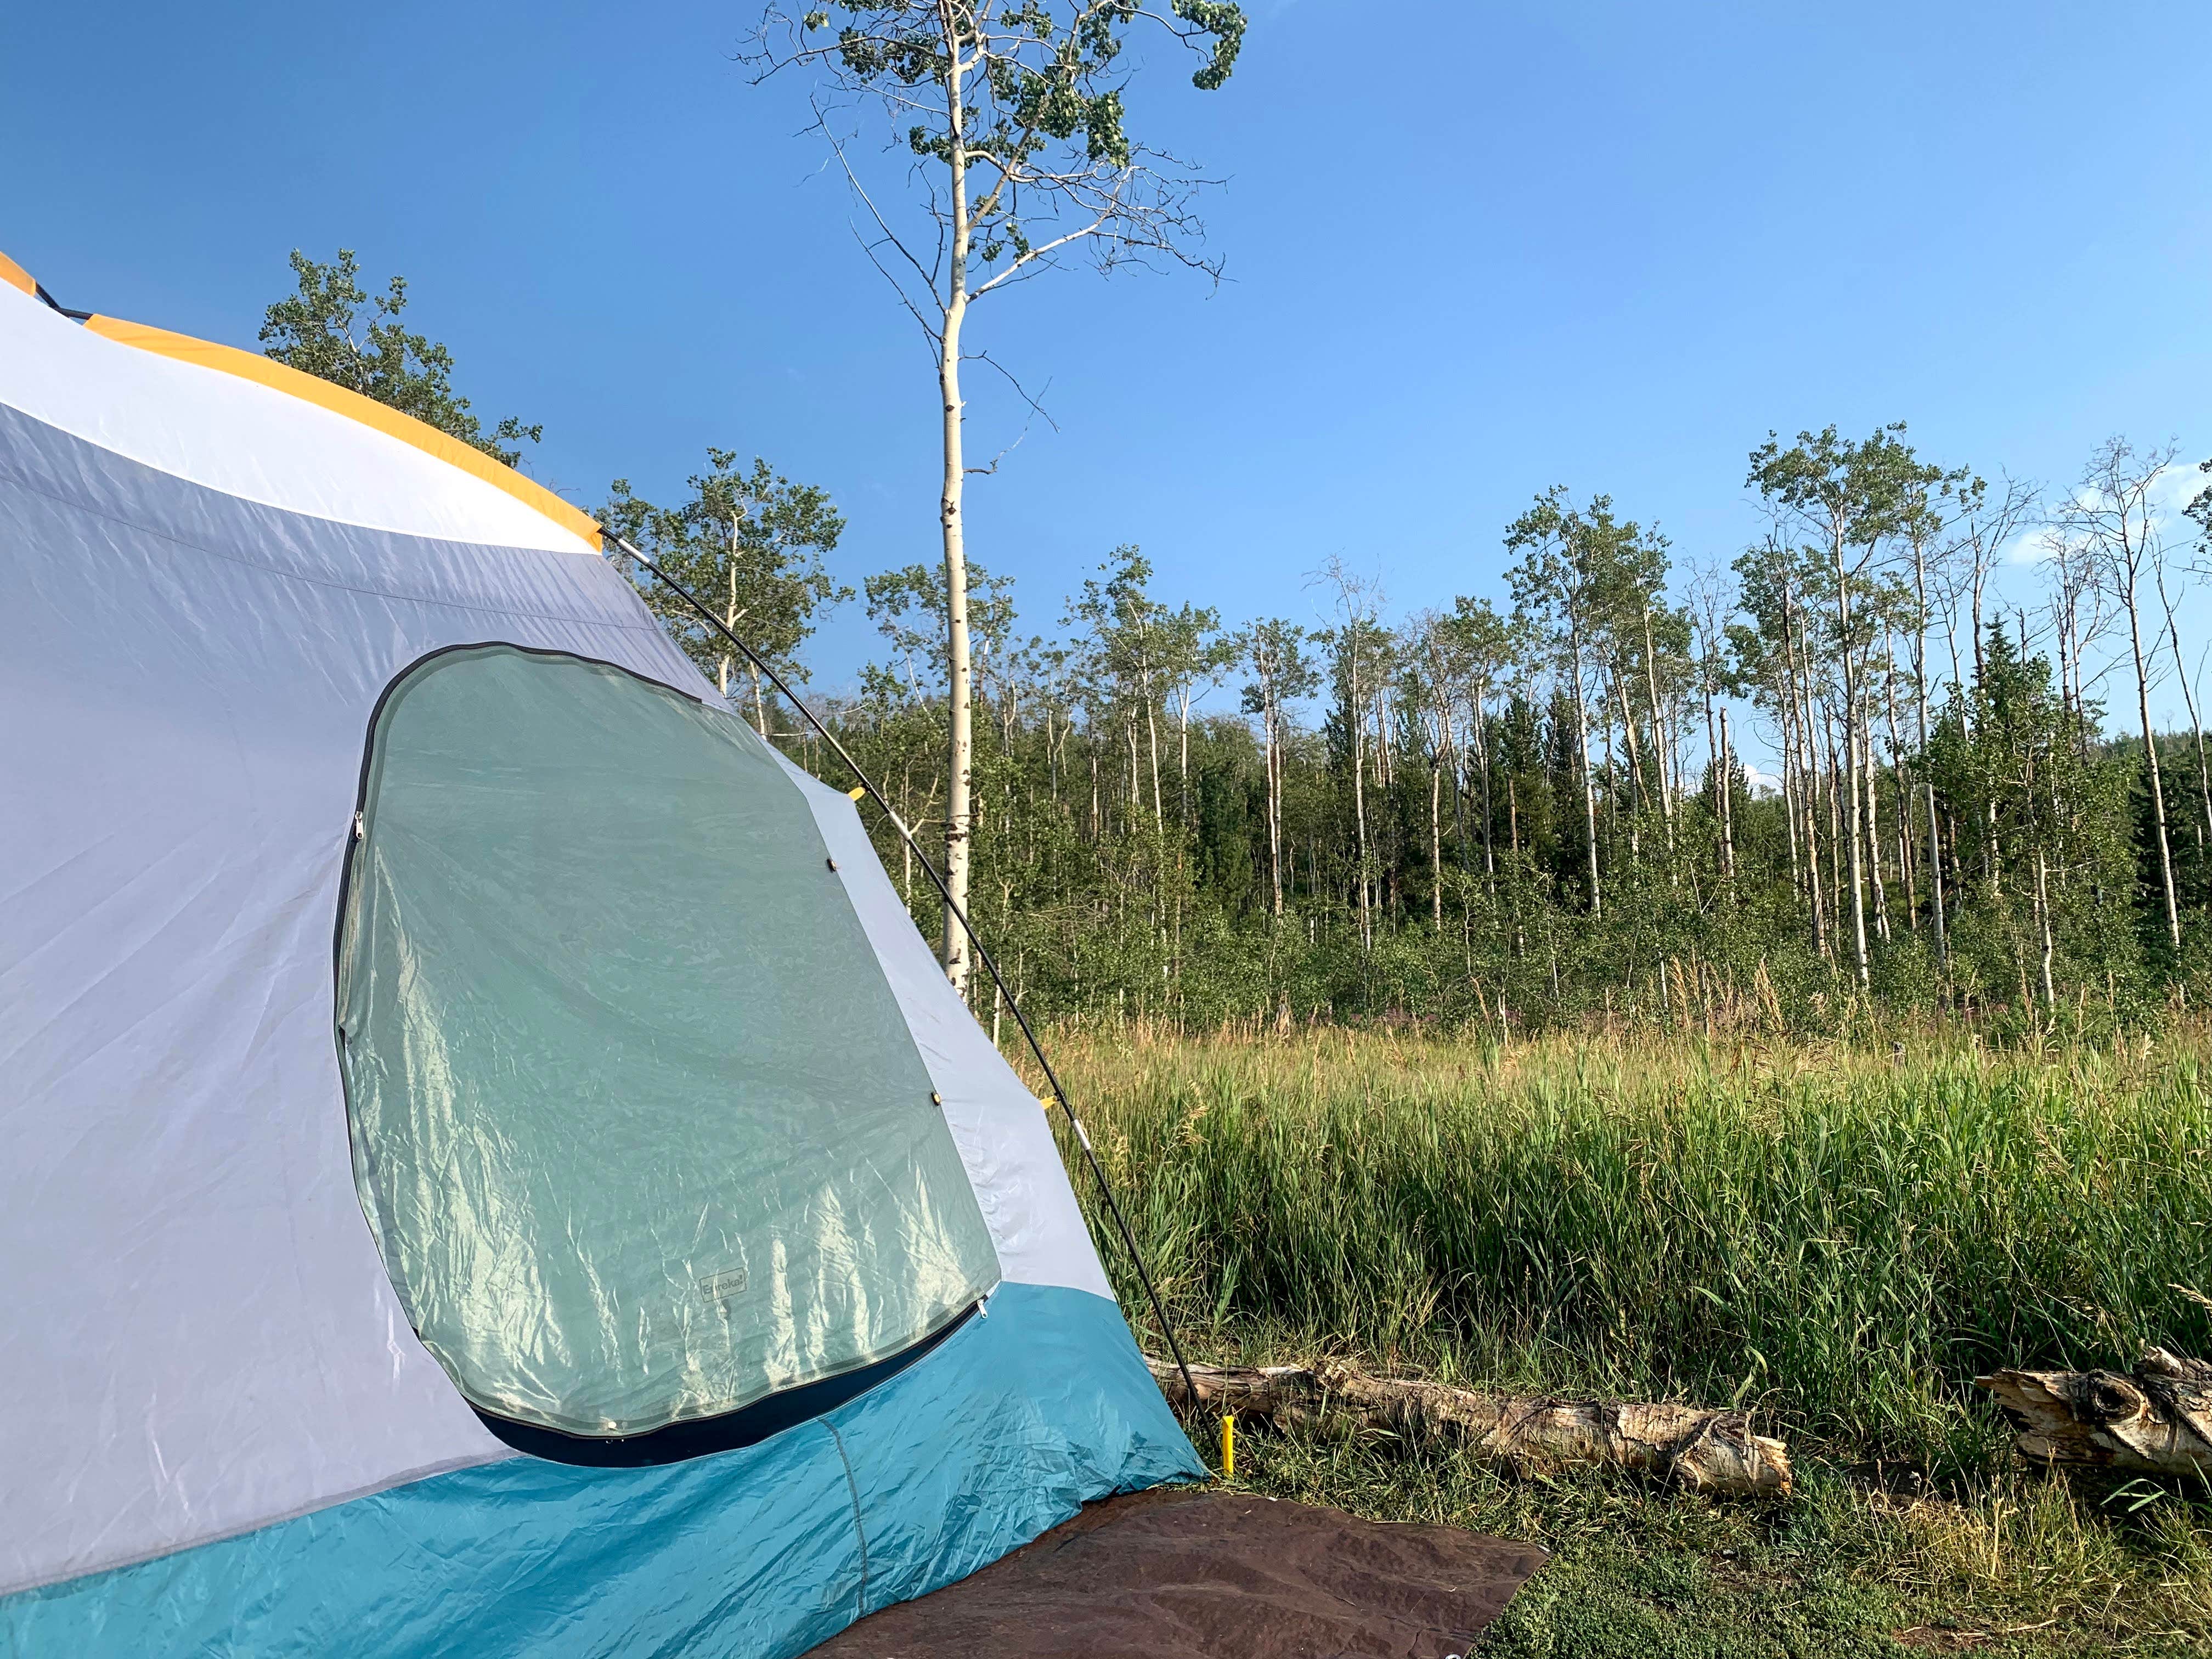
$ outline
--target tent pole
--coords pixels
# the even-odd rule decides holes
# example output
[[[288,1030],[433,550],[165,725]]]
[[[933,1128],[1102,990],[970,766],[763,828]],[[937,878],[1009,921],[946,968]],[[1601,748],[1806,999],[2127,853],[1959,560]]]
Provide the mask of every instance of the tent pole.
[[[776,671],[687,589],[620,536],[603,532],[606,538],[672,592],[763,675],[834,751],[888,819],[937,889],[948,912],[957,920],[1011,1011],[1071,1126],[1163,1331],[1184,1385],[1186,1400],[1196,1409],[1200,1398],[1174,1328],[1133,1235],[1085,1131],[1038,1038],[1013,996],[992,955],[963,908],[953,901],[946,883],[900,817],[834,733],[795,696]]]

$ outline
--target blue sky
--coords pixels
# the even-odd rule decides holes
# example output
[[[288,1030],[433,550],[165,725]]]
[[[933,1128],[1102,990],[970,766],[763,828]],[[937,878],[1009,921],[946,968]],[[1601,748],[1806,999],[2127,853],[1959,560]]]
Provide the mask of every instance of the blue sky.
[[[1245,55],[1225,90],[1199,94],[1171,52],[1149,49],[1133,100],[1137,130],[1224,179],[1206,215],[1230,280],[1066,274],[978,313],[978,339],[1040,387],[1052,415],[970,498],[974,554],[1016,576],[1028,622],[1048,626],[1062,597],[1117,543],[1141,544],[1170,598],[1218,605],[1230,619],[1314,611],[1302,579],[1333,555],[1377,574],[1398,610],[1501,590],[1498,530],[1540,488],[1560,481],[1665,527],[1681,556],[1733,556],[1758,524],[1742,486],[1746,453],[1769,429],[1905,420],[1927,457],[2062,483],[2111,432],[2212,454],[2211,13],[2200,5],[1370,5],[1258,0]],[[0,21],[1,244],[64,301],[249,346],[294,246],[410,277],[416,324],[452,345],[478,410],[545,422],[535,472],[589,506],[616,475],[670,495],[714,442],[830,488],[851,518],[841,579],[934,555],[934,395],[922,343],[854,246],[849,201],[805,126],[801,85],[752,86],[732,58],[750,6],[404,3],[375,9],[262,4],[9,8]],[[854,606],[820,641],[817,683],[848,676],[873,641]],[[971,443],[987,454],[1019,433],[1020,410],[979,378]]]

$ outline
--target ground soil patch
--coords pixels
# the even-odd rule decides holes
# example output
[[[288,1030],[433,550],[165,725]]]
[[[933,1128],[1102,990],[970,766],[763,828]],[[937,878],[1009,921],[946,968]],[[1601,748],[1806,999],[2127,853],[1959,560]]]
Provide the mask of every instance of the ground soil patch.
[[[961,1583],[872,1615],[811,1653],[808,1659],[1435,1659],[1467,1651],[1545,1557],[1542,1550],[1447,1526],[1364,1522],[1337,1510],[1231,1492],[1152,1492],[1106,1500]]]

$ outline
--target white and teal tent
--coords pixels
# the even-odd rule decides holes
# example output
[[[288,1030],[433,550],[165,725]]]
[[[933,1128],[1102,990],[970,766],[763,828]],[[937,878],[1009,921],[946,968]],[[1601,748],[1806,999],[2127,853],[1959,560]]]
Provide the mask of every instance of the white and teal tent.
[[[514,472],[388,410],[252,356],[109,319],[65,315],[0,259],[0,1655],[794,1654],[877,1607],[959,1579],[1103,1495],[1199,1472],[1116,1308],[1040,1107],[948,986],[877,859],[852,801],[772,753],[661,634],[584,517]]]

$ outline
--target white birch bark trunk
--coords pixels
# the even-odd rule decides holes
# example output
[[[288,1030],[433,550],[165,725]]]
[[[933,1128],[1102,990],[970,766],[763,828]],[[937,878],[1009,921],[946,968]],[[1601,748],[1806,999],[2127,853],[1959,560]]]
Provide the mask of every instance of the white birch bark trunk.
[[[1925,546],[1917,539],[1914,544],[1914,576],[1917,611],[1914,661],[1918,743],[1923,769],[1926,768],[1929,732],[1926,661],[1928,621]],[[1943,891],[1942,853],[1936,790],[1932,779],[1923,778],[1929,839],[1929,903],[1939,964],[1948,965],[1948,937]],[[1954,620],[1948,628],[1955,675],[1959,668]],[[1947,608],[1955,618],[1955,596]]]
[[[1441,817],[1440,812],[1443,757],[1440,752],[1431,764],[1431,838],[1432,904],[1432,926],[1440,932],[1442,921],[1441,842]]]
[[[943,922],[942,959],[948,977],[964,999],[969,996],[972,971],[969,940],[953,911],[967,910],[971,879],[972,826],[972,678],[963,512],[965,475],[960,375],[962,328],[966,310],[970,228],[967,192],[962,42],[948,30],[945,87],[948,114],[950,191],[952,218],[946,307],[939,338],[939,374],[942,410],[943,481],[940,517],[946,592],[948,732],[945,878],[951,900]]]
[[[2166,592],[2162,563],[2156,571],[2158,590],[2166,620],[2170,644],[2177,674],[2192,727],[2199,769],[2201,825],[2197,833],[2200,848],[2205,844],[2206,831],[2212,829],[2212,761],[2208,761],[2206,739],[2190,676],[2184,660],[2174,610]]]
[[[1809,650],[1801,670],[1798,650],[1803,629],[1791,625],[1796,621],[1789,587],[1783,590],[1784,627],[1786,696],[1795,731],[1799,807],[1802,816],[1806,876],[1813,943],[1817,953],[1826,957],[1832,949],[1826,923],[1825,884],[1820,854],[1819,824],[1820,793],[1815,742],[1812,729]]]
[[[2132,659],[2138,689],[2139,718],[2151,788],[2167,931],[2172,945],[2178,950],[2181,943],[2176,891],[2160,769],[2148,697],[2148,670],[2141,635],[2137,568],[2132,561],[2126,568],[2125,602],[2128,612]]]
[[[1850,902],[1856,975],[1863,989],[1870,983],[1866,915],[1863,810],[1858,734],[1859,701],[1855,659],[1851,644],[1851,621],[1843,538],[1839,533],[1831,539],[1841,634],[1844,702],[1844,743],[1850,828]]]
[[[1573,622],[1571,636],[1573,695],[1577,706],[1578,748],[1582,770],[1587,844],[1587,864],[1593,918],[1602,914],[1594,782],[1590,757],[1588,710],[1583,685],[1583,666],[1579,617]]]
[[[1656,676],[1656,654],[1650,605],[1644,605],[1643,617],[1648,703],[1651,725],[1651,737],[1659,776],[1661,809],[1670,863],[1670,881],[1673,874],[1671,861],[1675,851],[1673,792],[1668,752],[1670,746],[1665,735]]]
[[[1735,878],[1735,867],[1732,814],[1732,785],[1734,768],[1728,726],[1728,712],[1724,705],[1718,709],[1720,770],[1718,783],[1720,800],[1723,874],[1731,881]]]
[[[1358,866],[1357,880],[1364,951],[1372,950],[1371,910],[1369,890],[1369,860],[1365,806],[1365,706],[1362,698],[1358,666],[1358,618],[1354,617],[1347,625],[1349,659],[1347,666],[1350,694],[1347,711],[1352,725],[1354,798]]]
[[[1281,794],[1280,716],[1275,707],[1273,689],[1269,685],[1264,694],[1267,741],[1267,802],[1273,915],[1279,921],[1284,914],[1285,903],[1281,830]]]

